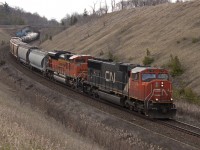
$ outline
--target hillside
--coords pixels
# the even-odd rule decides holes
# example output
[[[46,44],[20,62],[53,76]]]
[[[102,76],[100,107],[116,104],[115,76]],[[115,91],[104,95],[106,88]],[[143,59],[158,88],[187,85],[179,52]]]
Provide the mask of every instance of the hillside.
[[[196,93],[200,93],[200,72],[197,70],[200,70],[199,60],[200,56],[200,1],[192,1],[194,2],[189,2],[173,4],[165,4],[156,6],[139,8],[135,9],[121,11],[106,15],[98,19],[83,25],[76,25],[53,37],[53,39],[45,42],[40,46],[47,50],[58,49],[63,49],[70,50],[77,53],[91,54],[97,56],[106,57],[110,51],[119,61],[128,61],[141,64],[143,59],[146,54],[147,47],[156,60],[152,65],[163,66],[170,60],[170,53],[174,56],[177,55],[184,67],[185,71],[181,78],[186,84],[186,86],[191,87]]]

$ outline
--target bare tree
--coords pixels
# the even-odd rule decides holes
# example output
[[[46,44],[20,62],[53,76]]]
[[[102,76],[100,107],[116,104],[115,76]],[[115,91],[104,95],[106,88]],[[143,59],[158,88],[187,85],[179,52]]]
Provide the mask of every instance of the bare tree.
[[[106,0],[105,1],[105,5],[102,6],[102,2],[101,1],[99,5],[100,7],[96,12],[96,14],[100,16],[104,14],[107,14],[108,12],[108,6]]]
[[[124,8],[124,0],[121,0],[121,10],[125,9]]]
[[[83,16],[86,17],[88,16],[88,12],[85,8],[84,11]]]
[[[112,11],[113,13],[116,6],[116,4],[115,0],[111,0],[111,3]]]
[[[99,9],[97,11],[97,15],[101,16],[103,14],[102,3],[101,5],[102,2],[100,0]]]
[[[104,14],[103,13],[101,2],[100,1],[100,5],[99,12],[100,10],[100,15]]]
[[[138,7],[138,0],[132,0],[133,7]]]
[[[8,4],[9,3],[4,2],[6,3],[3,5],[6,13],[9,13],[10,12],[10,8]]]
[[[105,7],[105,12],[107,15],[108,11],[108,8],[107,1],[105,0],[105,4],[104,9]]]
[[[97,2],[93,2],[93,6],[90,6],[92,10],[92,11],[93,16],[96,12],[96,6]]]
[[[167,3],[171,1],[169,0],[132,0],[131,3],[132,7],[137,7],[150,6],[154,6],[160,4]],[[128,5],[130,5],[129,3]]]

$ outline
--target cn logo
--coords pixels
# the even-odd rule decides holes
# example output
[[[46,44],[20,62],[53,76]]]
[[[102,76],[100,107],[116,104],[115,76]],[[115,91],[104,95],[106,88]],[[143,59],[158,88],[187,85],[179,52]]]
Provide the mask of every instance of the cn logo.
[[[106,81],[113,81],[111,82],[115,83],[115,73],[109,72],[111,71],[106,71],[105,73],[105,77]]]

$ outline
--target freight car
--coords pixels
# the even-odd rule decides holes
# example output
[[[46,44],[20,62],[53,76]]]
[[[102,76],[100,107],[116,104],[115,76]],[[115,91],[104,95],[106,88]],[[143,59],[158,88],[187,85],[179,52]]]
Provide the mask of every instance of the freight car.
[[[167,70],[160,68],[148,67],[130,64],[128,63],[118,63],[108,60],[96,59],[89,55],[77,55],[69,52],[61,51],[53,51],[48,53],[40,50],[25,43],[23,43],[21,39],[17,38],[13,38],[10,40],[11,54],[30,68],[40,72],[47,78],[55,80],[83,92],[88,94],[97,98],[101,98],[131,110],[137,111],[146,115],[152,118],[173,118],[176,113],[176,108],[173,102],[172,95],[172,85],[169,79],[169,74]]]
[[[31,46],[27,44],[23,45],[20,45],[18,49],[18,60],[23,63],[27,65],[29,65],[30,61],[29,60],[29,55],[32,50],[38,50],[38,48],[36,47]]]
[[[12,37],[14,38],[11,38],[10,43],[10,50],[11,54],[17,58],[18,58],[18,49],[20,45],[26,45],[26,43],[22,42],[21,38],[16,37]]]
[[[40,32],[36,31],[38,32],[33,31],[31,28],[32,27],[26,27],[20,30],[21,31],[16,32],[16,37],[22,38],[21,39],[21,41],[28,43],[33,41],[39,39],[40,35]]]
[[[33,41],[39,39],[40,35],[40,33],[38,32],[28,32],[25,36],[21,37],[22,41],[28,43]]]
[[[101,98],[109,101],[118,105],[129,108],[130,110],[134,110],[143,113],[152,118],[170,118],[174,117],[176,113],[176,109],[173,103],[171,82],[169,80],[169,75],[167,70],[158,68],[150,67],[143,67],[135,65],[124,63],[107,62],[95,60],[88,60],[88,76],[87,83],[84,87],[84,91],[91,92],[95,95]]]
[[[48,57],[47,52],[36,49],[35,49],[31,51],[30,52],[28,56],[28,59],[30,63],[30,67],[33,69],[35,69],[39,71],[40,71],[45,75],[48,62]]]
[[[26,36],[28,32],[32,32],[31,31],[30,27],[26,27],[16,32],[16,36],[22,38],[20,37]]]

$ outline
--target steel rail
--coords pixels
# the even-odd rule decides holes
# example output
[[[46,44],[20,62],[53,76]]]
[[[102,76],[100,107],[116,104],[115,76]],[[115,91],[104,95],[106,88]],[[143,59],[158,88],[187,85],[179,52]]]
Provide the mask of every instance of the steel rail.
[[[158,124],[160,124],[168,127],[179,131],[196,137],[200,138],[200,128],[196,127],[192,125],[175,120],[171,119],[163,120],[157,120],[149,118],[146,116],[137,112],[129,110],[129,109],[123,107],[112,103],[104,100],[102,99],[96,98],[92,96],[82,92],[82,91],[75,89],[62,83],[55,80],[52,80],[44,76],[39,72],[34,71],[29,68],[28,66],[22,65],[20,64],[23,64],[16,60],[17,59],[13,56],[10,56],[13,60],[15,59],[19,65],[20,66],[30,71],[34,74],[41,77],[42,78],[54,83],[67,89],[77,93],[88,98],[92,99],[101,103],[103,103],[126,112],[130,113],[134,115],[142,118],[143,119],[148,119],[148,120]],[[187,129],[182,126],[187,126],[188,129]],[[174,124],[179,124],[179,126],[177,125]]]
[[[158,123],[163,125],[174,129],[190,135],[200,138],[200,128],[186,123],[175,120],[171,119],[173,120],[163,121],[165,120],[161,120],[155,121]]]

